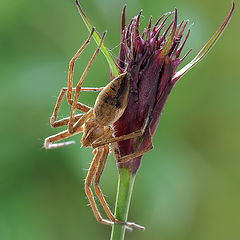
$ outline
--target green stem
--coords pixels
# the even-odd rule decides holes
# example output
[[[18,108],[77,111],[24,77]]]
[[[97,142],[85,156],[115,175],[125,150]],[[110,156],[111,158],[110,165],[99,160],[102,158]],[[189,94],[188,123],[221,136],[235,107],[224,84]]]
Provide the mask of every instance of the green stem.
[[[132,174],[129,169],[125,168],[119,168],[119,172],[118,187],[116,202],[115,209],[115,215],[116,219],[121,220],[119,221],[126,222],[127,220],[129,207],[135,178],[135,175]],[[124,225],[115,223],[112,229],[111,238],[111,240],[124,240],[125,231],[125,227]]]

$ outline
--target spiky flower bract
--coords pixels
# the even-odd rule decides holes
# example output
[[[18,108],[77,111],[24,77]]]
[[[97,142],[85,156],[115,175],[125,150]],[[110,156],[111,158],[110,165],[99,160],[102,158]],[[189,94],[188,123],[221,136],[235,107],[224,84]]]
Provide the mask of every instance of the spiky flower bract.
[[[195,64],[204,57],[216,41],[226,26],[234,10],[234,2],[232,8],[224,23],[194,59],[180,71],[176,72],[179,65],[189,53],[191,49],[181,58],[180,56],[183,48],[190,34],[190,29],[188,30],[184,39],[182,40],[188,21],[183,21],[177,27],[177,9],[172,13],[166,13],[157,20],[155,24],[152,24],[152,18],[150,18],[147,28],[146,27],[140,35],[139,26],[141,11],[136,17],[132,18],[127,27],[125,24],[125,11],[126,7],[124,7],[122,15],[121,36],[121,41],[120,50],[117,63],[124,71],[131,73],[131,85],[127,107],[122,117],[113,125],[117,136],[123,135],[141,129],[146,119],[150,114],[151,122],[150,128],[152,137],[156,130],[166,101],[172,89],[180,77]],[[136,151],[140,151],[149,145],[149,137],[145,136],[144,138],[132,139],[118,143],[121,155],[124,156]],[[119,168],[129,168],[132,173],[136,173],[140,165],[142,156],[125,163],[119,163]],[[174,20],[163,30],[166,24],[166,20],[174,13]]]

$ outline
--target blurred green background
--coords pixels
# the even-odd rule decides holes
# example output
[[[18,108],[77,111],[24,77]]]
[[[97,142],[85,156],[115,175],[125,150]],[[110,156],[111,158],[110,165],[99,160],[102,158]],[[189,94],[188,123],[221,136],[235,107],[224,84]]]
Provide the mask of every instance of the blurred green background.
[[[0,5],[0,79],[1,83],[0,104],[1,109],[0,212],[0,240],[54,240],[77,239],[109,239],[111,229],[96,222],[84,193],[84,181],[92,156],[91,149],[80,149],[80,136],[75,136],[76,144],[65,148],[47,151],[42,146],[45,137],[57,133],[59,129],[50,129],[49,120],[60,89],[66,85],[68,62],[87,37],[88,33],[79,15],[73,0],[63,1],[33,1],[27,0],[11,1],[1,0]],[[127,233],[126,239],[203,240],[234,240],[240,238],[240,123],[239,42],[239,1],[231,22],[221,38],[207,57],[190,72],[181,79],[173,91],[167,103],[158,129],[154,139],[155,149],[145,155],[141,168],[136,179],[129,216],[129,220],[146,226],[146,231],[135,230],[131,233]],[[157,1],[153,0],[112,1],[108,0],[90,0],[81,2],[83,8],[100,33],[107,29],[106,44],[117,57],[120,37],[120,18],[122,6],[127,3],[127,21],[143,9],[141,28],[145,27],[150,16],[155,20],[163,13],[178,8],[179,12],[179,20],[190,18],[191,32],[185,52],[192,46],[193,50],[185,64],[196,54],[224,20],[231,7],[231,0],[194,1],[188,0]],[[101,186],[113,210],[117,184],[117,172],[113,157],[110,156],[102,178]],[[102,54],[99,54],[85,81],[85,86],[105,86],[109,80],[109,68]],[[96,47],[96,42],[92,41],[77,63],[75,70],[75,84]],[[96,93],[81,94],[82,102],[93,105]],[[70,108],[64,106],[61,116],[67,116]]]

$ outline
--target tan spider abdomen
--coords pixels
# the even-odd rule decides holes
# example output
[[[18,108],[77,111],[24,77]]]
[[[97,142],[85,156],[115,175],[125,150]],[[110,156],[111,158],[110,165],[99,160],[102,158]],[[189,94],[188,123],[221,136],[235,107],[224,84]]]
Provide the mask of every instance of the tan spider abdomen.
[[[103,126],[107,126],[112,124],[118,120],[122,115],[124,112],[127,105],[127,102],[130,85],[130,76],[129,74],[125,72],[114,79],[104,88],[98,96],[95,103],[94,110],[94,115],[95,119],[99,125]]]

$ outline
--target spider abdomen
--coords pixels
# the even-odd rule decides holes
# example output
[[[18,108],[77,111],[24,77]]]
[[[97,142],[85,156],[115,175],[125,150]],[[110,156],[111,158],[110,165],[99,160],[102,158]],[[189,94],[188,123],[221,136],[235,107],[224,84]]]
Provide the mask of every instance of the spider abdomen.
[[[126,109],[129,90],[130,84],[130,76],[129,74],[125,72],[114,79],[104,88],[98,96],[95,103],[94,110],[94,115],[95,119],[99,125],[103,126],[107,126],[112,124],[118,120],[122,115]]]

